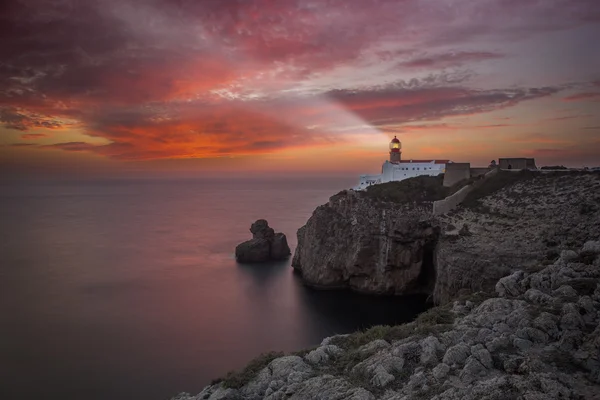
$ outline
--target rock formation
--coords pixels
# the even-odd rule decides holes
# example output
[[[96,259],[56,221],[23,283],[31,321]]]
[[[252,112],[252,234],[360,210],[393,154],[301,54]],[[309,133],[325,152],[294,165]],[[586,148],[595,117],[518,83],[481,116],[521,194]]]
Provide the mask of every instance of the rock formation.
[[[489,179],[471,193],[463,205],[446,215],[433,216],[429,202],[389,201],[360,192],[346,191],[332,197],[328,203],[317,208],[304,227],[298,230],[298,243],[292,263],[308,285],[321,288],[345,288],[366,293],[381,294],[396,294],[421,293],[432,294],[436,304],[445,303],[461,293],[492,289],[499,278],[513,271],[557,258],[556,249],[562,246],[581,246],[589,232],[600,232],[600,175],[589,173],[529,173],[506,172]]]
[[[298,231],[298,245],[291,265],[302,274],[302,278],[308,285],[321,288],[347,288],[364,293],[391,294],[425,293],[433,290],[433,251],[439,235],[439,228],[434,224],[425,208],[408,206],[391,202],[381,202],[353,191],[348,191],[332,197],[328,204],[318,207],[305,226]]]
[[[438,218],[441,234],[436,247],[436,281],[433,295],[436,303],[442,304],[451,300],[462,292],[491,291],[498,279],[515,271],[538,267],[542,263],[551,263],[559,257],[561,248],[580,248],[588,237],[600,235],[600,173],[525,173],[506,182],[507,177],[501,175],[487,181],[475,195],[454,211]],[[495,185],[500,188],[493,191]]]
[[[250,228],[253,238],[238,245],[235,250],[236,259],[242,263],[254,263],[281,260],[285,259],[291,255],[291,252],[287,242],[286,236],[282,233],[275,233],[266,220],[260,219],[253,223]]]
[[[245,376],[229,376],[222,381],[207,387],[198,396],[178,395],[177,400],[205,400],[310,399],[398,400],[409,399],[455,400],[552,399],[597,399],[600,393],[600,241],[588,241],[580,251],[562,250],[557,260],[535,272],[517,271],[499,280],[495,286],[495,296],[490,298],[477,294],[431,309],[412,323],[393,327],[374,327],[367,331],[330,337],[323,340],[321,345],[301,356],[297,355],[278,357],[257,369],[256,365],[242,372]]]

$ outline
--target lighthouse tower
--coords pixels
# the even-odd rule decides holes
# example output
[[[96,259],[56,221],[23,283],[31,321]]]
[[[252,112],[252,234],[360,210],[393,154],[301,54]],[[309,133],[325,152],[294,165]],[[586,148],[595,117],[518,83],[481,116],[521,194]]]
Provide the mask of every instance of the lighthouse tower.
[[[399,163],[401,159],[401,143],[395,136],[392,140],[389,145],[390,149],[390,162],[393,163]]]

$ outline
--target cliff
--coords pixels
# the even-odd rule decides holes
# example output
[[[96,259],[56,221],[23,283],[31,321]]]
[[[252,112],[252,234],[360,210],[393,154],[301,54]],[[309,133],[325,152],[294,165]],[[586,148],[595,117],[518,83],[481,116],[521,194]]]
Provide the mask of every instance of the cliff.
[[[545,259],[549,262],[558,257],[557,248],[581,246],[588,234],[600,231],[600,175],[588,173],[563,173],[501,172],[477,184],[458,208],[444,215],[433,216],[432,203],[461,188],[441,188],[433,178],[425,177],[394,183],[374,186],[365,192],[344,191],[332,197],[328,203],[317,208],[304,227],[298,230],[298,243],[291,266],[300,272],[307,285],[319,288],[345,288],[365,293],[380,294],[397,294],[422,293],[431,294],[437,304],[445,303],[462,292],[489,291],[500,277],[535,264]]]
[[[448,399],[486,400],[523,399],[597,399],[600,392],[600,241],[589,241],[579,251],[563,250],[557,260],[536,272],[518,271],[499,280],[495,286],[495,294],[490,298],[478,293],[424,313],[413,323],[391,327],[374,327],[367,331],[327,338],[316,348],[306,353],[286,356],[275,354],[266,355],[254,361],[245,369],[207,387],[197,397],[181,393],[176,400],[341,399],[368,400]]]
[[[434,280],[433,262],[435,245],[440,234],[439,223],[431,216],[432,202],[446,196],[450,189],[442,187],[440,177],[421,177],[369,187],[366,192],[344,191],[330,198],[328,203],[317,208],[304,227],[298,230],[298,243],[292,263],[307,285],[319,288],[346,288],[365,293],[388,294],[432,293]]]
[[[444,303],[454,298],[462,292],[487,291],[493,288],[498,279],[517,270],[526,270],[537,267],[541,263],[550,263],[558,258],[561,249],[580,248],[587,239],[600,237],[600,173],[538,173],[525,171],[521,172],[505,172],[485,181],[481,186],[469,194],[465,202],[454,211],[439,217],[438,222],[442,233],[436,247],[436,280],[433,294],[436,303]]]

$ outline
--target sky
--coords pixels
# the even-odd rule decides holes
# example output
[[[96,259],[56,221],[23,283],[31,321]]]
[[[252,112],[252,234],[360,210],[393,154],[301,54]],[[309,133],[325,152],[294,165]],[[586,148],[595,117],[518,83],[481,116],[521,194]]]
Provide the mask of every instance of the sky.
[[[10,0],[0,5],[0,169],[7,174],[76,174],[181,173],[204,175],[224,173],[309,174],[374,173],[388,157],[388,142],[396,135],[402,142],[404,159],[448,159],[483,167],[499,157],[535,157],[538,165],[600,166],[600,0],[66,0]]]

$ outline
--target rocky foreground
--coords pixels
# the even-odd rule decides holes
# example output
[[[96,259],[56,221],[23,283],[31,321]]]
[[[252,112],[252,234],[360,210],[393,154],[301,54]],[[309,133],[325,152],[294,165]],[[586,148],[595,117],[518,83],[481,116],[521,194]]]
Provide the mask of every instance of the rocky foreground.
[[[487,299],[480,293],[428,311],[412,323],[394,327],[376,327],[364,332],[325,338],[319,347],[303,355],[293,355],[274,358],[267,356],[254,362],[244,371],[229,376],[222,381],[207,387],[198,396],[178,395],[177,400],[272,399],[351,399],[355,400],[464,399],[522,399],[527,400],[568,399],[600,399],[600,241],[588,241],[580,251],[564,250],[555,262],[536,272],[519,271],[497,281],[494,297]]]
[[[349,192],[334,196],[327,205],[320,207],[299,234],[303,241],[293,260],[309,284],[379,293],[422,292],[432,294],[439,305],[420,315],[415,322],[397,326],[378,326],[366,331],[326,338],[317,348],[291,355],[272,353],[260,356],[244,369],[215,382],[196,396],[180,394],[178,400],[328,399],[381,400],[441,399],[521,399],[525,400],[570,399],[600,399],[600,180],[598,174],[520,174],[491,180],[471,195],[459,209],[441,217],[432,217],[427,211],[427,195],[419,202],[394,202]]]

